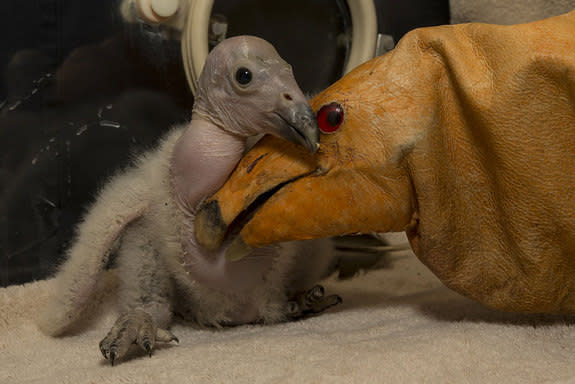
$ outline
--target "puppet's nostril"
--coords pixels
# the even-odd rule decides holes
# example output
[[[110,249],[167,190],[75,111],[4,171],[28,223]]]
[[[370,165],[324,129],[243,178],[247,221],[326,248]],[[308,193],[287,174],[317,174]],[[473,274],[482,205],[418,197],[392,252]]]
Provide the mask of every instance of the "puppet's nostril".
[[[283,95],[284,99],[289,100],[287,101],[292,101],[293,99],[291,95],[287,93],[284,93]]]

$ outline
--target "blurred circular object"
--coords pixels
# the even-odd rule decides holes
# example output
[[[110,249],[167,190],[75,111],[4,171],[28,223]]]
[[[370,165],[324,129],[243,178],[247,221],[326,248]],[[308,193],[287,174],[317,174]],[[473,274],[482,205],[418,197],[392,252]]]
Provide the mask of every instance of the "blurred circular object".
[[[179,0],[149,0],[151,9],[155,14],[161,18],[166,19],[171,17],[175,15],[179,8]]]
[[[197,81],[209,51],[210,18],[214,15],[227,20],[227,37],[242,35],[255,35],[270,41],[276,48],[282,57],[294,67],[294,73],[303,91],[313,93],[323,89],[358,65],[374,57],[377,34],[377,20],[375,8],[372,0],[292,0],[288,2],[271,2],[267,0],[228,0],[224,1],[202,0],[195,0],[190,3],[187,13],[188,15],[182,37],[182,54],[187,78],[191,89],[195,93]]]

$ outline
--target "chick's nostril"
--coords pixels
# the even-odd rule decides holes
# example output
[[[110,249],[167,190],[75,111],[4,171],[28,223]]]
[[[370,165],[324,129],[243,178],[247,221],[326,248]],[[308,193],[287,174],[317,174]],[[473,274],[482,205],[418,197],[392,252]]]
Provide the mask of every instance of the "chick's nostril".
[[[293,99],[291,95],[287,93],[283,93],[284,100],[285,99],[289,101],[292,101]]]

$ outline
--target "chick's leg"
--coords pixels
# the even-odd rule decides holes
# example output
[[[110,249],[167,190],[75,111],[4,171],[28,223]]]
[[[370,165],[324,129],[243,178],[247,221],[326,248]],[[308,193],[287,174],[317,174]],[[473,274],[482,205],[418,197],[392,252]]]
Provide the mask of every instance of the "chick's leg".
[[[153,247],[144,229],[137,224],[129,228],[123,239],[118,256],[118,274],[120,278],[120,302],[123,308],[123,312],[107,335],[100,343],[100,349],[105,358],[110,360],[112,364],[126,354],[132,344],[136,344],[150,355],[157,341],[166,342],[178,340],[167,328],[171,322],[172,312],[171,304],[172,284],[169,274],[158,253]]]
[[[287,293],[290,299],[287,303],[287,317],[294,320],[322,312],[342,302],[341,296],[335,295],[325,295],[325,289],[320,285],[316,285],[318,281],[326,277],[328,274],[335,256],[335,251],[333,242],[329,239],[318,239],[320,240],[302,241],[284,243],[284,251],[287,255],[291,252],[292,263],[287,273],[287,280],[289,281]]]

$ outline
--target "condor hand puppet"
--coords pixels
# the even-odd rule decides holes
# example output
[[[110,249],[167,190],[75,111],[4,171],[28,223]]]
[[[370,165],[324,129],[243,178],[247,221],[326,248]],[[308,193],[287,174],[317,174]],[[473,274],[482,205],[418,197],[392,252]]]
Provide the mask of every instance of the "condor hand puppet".
[[[273,138],[265,139],[244,158],[225,185],[203,205],[196,218],[196,229],[201,228],[200,242],[213,249],[227,239],[233,241],[230,251],[240,252],[272,243],[355,233],[406,231],[415,254],[450,288],[487,305],[508,311],[562,313],[575,313],[575,12],[530,24],[511,26],[469,24],[418,29],[406,35],[394,51],[365,63],[311,100],[321,129],[320,149],[315,155],[291,143]]]

